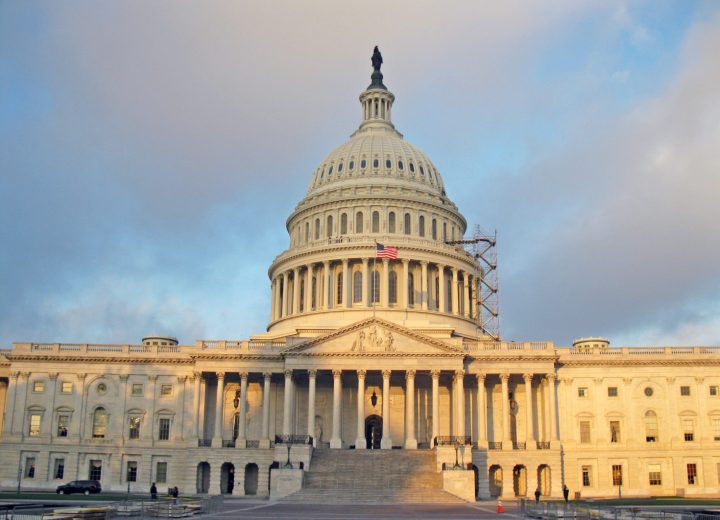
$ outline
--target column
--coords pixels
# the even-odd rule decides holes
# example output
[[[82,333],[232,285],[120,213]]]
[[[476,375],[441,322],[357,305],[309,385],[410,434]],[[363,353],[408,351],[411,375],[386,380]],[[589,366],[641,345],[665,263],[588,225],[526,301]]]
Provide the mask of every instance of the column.
[[[6,397],[6,410],[3,425],[3,430],[6,435],[13,433],[13,423],[15,407],[15,398],[17,391],[19,372],[14,371],[10,375],[8,389]]]
[[[482,447],[487,441],[487,413],[486,396],[485,381],[486,375],[481,373],[476,374],[478,392],[477,397],[477,409],[478,431],[478,437],[477,441],[478,447]]]
[[[557,414],[556,405],[555,382],[556,378],[555,374],[547,374],[549,400],[550,414],[549,420],[550,424],[550,433],[551,441],[558,441],[557,430]]]
[[[194,382],[194,401],[193,401],[195,409],[195,419],[193,422],[193,437],[198,439],[200,435],[199,429],[200,421],[200,388],[202,373],[200,372],[194,372],[192,377]]]
[[[440,370],[431,370],[432,386],[432,434],[431,447],[435,445],[435,442],[439,435],[439,384]]]
[[[422,261],[421,264],[421,306],[422,310],[428,310],[428,299],[429,295],[428,286],[427,273],[428,261]]]
[[[439,279],[438,283],[439,291],[439,311],[444,313],[446,310],[446,304],[445,299],[446,295],[445,280],[445,272],[444,274],[445,266],[438,263],[438,275]]]
[[[349,296],[350,292],[349,271],[349,263],[348,259],[342,259],[343,275],[342,300],[342,306],[346,308],[351,308],[351,299]]]
[[[275,314],[276,292],[276,287],[275,280],[271,278],[271,295],[270,318],[270,322],[276,321],[275,320]]]
[[[291,419],[292,377],[293,372],[290,368],[284,371],[285,378],[284,393],[283,422],[282,434],[286,436],[291,435]]]
[[[323,264],[324,281],[323,288],[322,307],[325,311],[330,308],[331,295],[332,287],[332,274],[330,270],[330,262],[326,260]]]
[[[417,449],[417,442],[415,434],[415,420],[414,397],[414,384],[415,370],[408,370],[406,373],[406,409],[405,442],[405,449]]]
[[[307,435],[313,439],[313,446],[317,446],[318,439],[315,438],[315,405],[316,383],[316,379],[317,371],[312,369],[308,371],[309,382],[308,385],[308,412]]]
[[[502,426],[503,450],[512,450],[512,444],[509,411],[509,398],[508,383],[510,375],[507,372],[500,375],[502,390],[501,394],[502,404],[501,410],[502,416]]]
[[[333,411],[332,434],[330,443],[330,447],[334,449],[338,449],[342,447],[341,432],[340,424],[341,418],[341,402],[342,392],[341,378],[342,370],[333,370]]]
[[[282,292],[281,313],[282,317],[286,317],[290,313],[289,310],[288,294],[289,284],[289,275],[287,271],[283,272],[282,288]]]
[[[187,375],[177,376],[179,390],[177,398],[177,405],[180,411],[180,421],[172,421],[173,433],[173,438],[178,438],[181,440],[185,440],[185,432],[184,428],[185,422],[186,400],[187,394],[187,388],[186,384],[188,377]]]
[[[382,280],[380,291],[380,302],[382,307],[386,309],[389,305],[389,258],[383,258],[382,261],[383,265]]]
[[[464,295],[463,297],[464,309],[463,316],[470,318],[470,310],[469,289],[470,287],[469,282],[469,276],[467,271],[463,271],[463,290]]]
[[[361,450],[366,449],[366,444],[364,423],[365,417],[365,382],[366,370],[358,370],[357,373],[358,382],[357,399],[357,431],[355,443],[355,450]]]
[[[526,434],[525,438],[526,442],[526,449],[535,449],[536,447],[535,443],[533,414],[532,405],[532,380],[533,374],[529,373],[525,373],[523,376],[525,386],[526,400]]]
[[[218,372],[217,375],[216,400],[215,402],[216,406],[214,432],[212,443],[212,447],[222,447],[222,428],[224,403],[223,402],[223,395],[225,374],[222,372]]]
[[[263,388],[262,423],[261,438],[259,444],[260,448],[270,448],[269,430],[270,402],[271,372],[264,372],[263,375],[264,381]]]
[[[154,442],[155,417],[157,386],[157,374],[152,374],[147,377],[150,382],[151,400],[151,406],[148,419],[142,430],[141,437]],[[222,436],[222,430],[219,435]]]
[[[247,396],[248,372],[240,372],[240,396],[238,408],[238,436],[236,440],[236,448],[246,448],[246,427],[247,405]]]
[[[402,296],[402,307],[407,309],[409,305],[408,291],[409,275],[409,259],[402,259],[403,270],[402,271],[402,283],[401,288],[399,288],[400,293]]]
[[[300,268],[296,267],[293,271],[293,301],[292,310],[289,314],[298,314],[300,311]]]
[[[362,307],[369,307],[369,289],[370,285],[369,268],[369,258],[362,258],[362,282]]]
[[[456,423],[456,436],[461,437],[465,437],[465,421],[464,376],[464,371],[455,371],[455,380],[456,413],[457,420]]]
[[[452,314],[458,314],[458,269],[454,267],[451,268],[452,273],[451,302],[451,310]]]
[[[306,269],[305,280],[305,295],[304,312],[307,313],[312,310],[312,298],[313,294],[312,281],[314,266],[313,264],[309,264]]]
[[[76,424],[78,438],[82,440],[84,435],[85,415],[85,408],[86,400],[85,385],[87,374],[83,373],[75,374],[78,381],[79,387],[75,402],[76,402],[75,410],[79,410],[79,414],[77,416],[77,421],[72,421]]]
[[[391,427],[390,410],[390,384],[391,370],[382,370],[383,381],[382,404],[383,432],[381,442],[381,449],[392,449]]]

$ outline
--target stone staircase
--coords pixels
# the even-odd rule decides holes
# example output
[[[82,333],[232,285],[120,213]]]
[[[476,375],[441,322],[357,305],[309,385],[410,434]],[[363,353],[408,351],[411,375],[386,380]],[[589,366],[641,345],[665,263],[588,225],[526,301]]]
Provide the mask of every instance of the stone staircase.
[[[314,449],[310,470],[305,473],[302,490],[281,500],[287,503],[366,504],[391,503],[425,503],[448,504],[465,503],[461,499],[443,491],[442,474],[436,471],[436,456],[434,451],[394,450],[344,450]]]

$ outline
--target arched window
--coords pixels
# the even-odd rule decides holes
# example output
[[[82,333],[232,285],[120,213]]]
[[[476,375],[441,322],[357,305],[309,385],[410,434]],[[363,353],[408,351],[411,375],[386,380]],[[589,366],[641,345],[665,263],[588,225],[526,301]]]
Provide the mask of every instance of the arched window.
[[[342,304],[343,284],[343,274],[341,271],[337,276],[337,285],[336,283],[337,288],[336,301],[338,305]]]
[[[644,417],[646,438],[646,442],[658,442],[658,425],[657,416],[654,411],[651,410],[646,412]]]
[[[443,310],[448,313],[452,308],[452,278],[447,276],[445,278],[445,297],[446,309]]]
[[[389,304],[397,304],[397,273],[391,270],[389,273]]]
[[[362,300],[362,274],[360,271],[356,271],[353,275],[353,303],[360,303]]]
[[[306,222],[305,225],[305,231],[304,235],[305,235],[304,241],[305,243],[309,242],[310,236],[309,226],[309,222]]]
[[[440,291],[439,282],[439,276],[435,277],[434,291],[435,301],[435,308],[440,311],[439,306],[439,289]]]
[[[362,159],[360,165],[361,169],[365,169],[367,164],[366,160],[364,159]]]
[[[300,281],[300,287],[299,308],[300,312],[304,312],[305,292],[305,280],[303,279],[301,280]]]
[[[432,220],[431,227],[431,235],[433,240],[437,240],[437,221],[434,217]]]
[[[325,229],[325,233],[329,239],[332,235],[333,229],[333,220],[332,215],[328,215],[327,221],[327,225]]]
[[[408,275],[408,285],[407,289],[408,293],[408,306],[410,306],[414,305],[414,298],[415,294],[414,287],[414,275],[410,272]]]
[[[409,213],[405,213],[404,218],[404,234],[406,235],[410,235],[411,233],[411,217]]]
[[[93,414],[92,427],[92,438],[106,438],[108,415],[104,407],[100,407],[95,410]]]
[[[363,231],[363,216],[362,212],[358,212],[356,213],[355,224],[355,233],[362,233]]]
[[[419,218],[419,223],[418,221],[419,227],[419,236],[424,238],[425,234],[425,217],[421,215]]]
[[[320,219],[316,217],[314,231],[314,236],[315,240],[319,240],[320,236]]]
[[[307,309],[310,310],[317,309],[316,294],[317,296],[317,277],[313,275],[311,285],[311,309]]]
[[[445,221],[443,224],[443,241],[447,241],[447,224]]]
[[[388,232],[391,233],[395,233],[396,224],[395,223],[395,214],[394,212],[390,212],[388,216]]]
[[[371,302],[378,303],[380,299],[379,297],[380,291],[380,276],[378,270],[373,270],[371,274]]]
[[[372,214],[372,232],[374,233],[378,233],[380,232],[379,227],[380,227],[379,222],[379,212],[375,211]]]
[[[340,230],[340,234],[343,235],[347,234],[347,215],[348,214],[344,213],[341,215]]]

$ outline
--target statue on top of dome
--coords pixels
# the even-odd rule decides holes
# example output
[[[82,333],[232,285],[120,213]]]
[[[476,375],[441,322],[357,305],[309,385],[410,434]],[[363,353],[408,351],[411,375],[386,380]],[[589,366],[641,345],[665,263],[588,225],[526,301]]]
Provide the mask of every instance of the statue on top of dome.
[[[378,48],[378,46],[375,46],[371,60],[374,71],[375,71],[379,72],[382,64],[383,62],[382,56]]]

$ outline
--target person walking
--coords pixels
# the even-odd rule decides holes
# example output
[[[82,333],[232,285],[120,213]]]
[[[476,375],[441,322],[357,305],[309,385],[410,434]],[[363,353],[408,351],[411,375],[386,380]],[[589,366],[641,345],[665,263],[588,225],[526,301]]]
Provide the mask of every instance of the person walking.
[[[535,491],[534,493],[535,499],[536,504],[539,504],[541,493],[539,486]]]
[[[151,499],[153,500],[157,500],[157,488],[155,483],[154,481],[151,485],[150,490]]]
[[[569,490],[566,484],[564,484],[563,487],[563,496],[566,504],[569,500]]]

